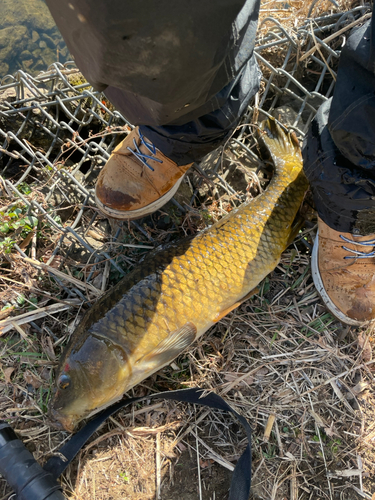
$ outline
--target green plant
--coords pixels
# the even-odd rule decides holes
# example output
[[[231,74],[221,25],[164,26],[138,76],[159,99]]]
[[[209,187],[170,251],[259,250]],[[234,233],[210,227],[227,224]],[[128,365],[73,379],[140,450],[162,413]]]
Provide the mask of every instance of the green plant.
[[[16,242],[16,241],[9,237],[7,237],[0,241],[0,253],[2,252],[6,254],[12,253],[11,252],[13,247]]]
[[[328,446],[330,447],[332,454],[332,455],[336,455],[338,453],[339,449],[339,448],[342,444],[342,442],[340,439],[336,438],[328,442]]]
[[[212,214],[206,209],[200,211],[200,214],[206,226],[209,226],[213,224],[214,222]]]
[[[267,445],[267,450],[262,452],[264,453],[263,454],[264,458],[268,459],[272,459],[276,457],[276,445],[269,443]]]
[[[0,238],[2,234],[6,237],[0,239],[0,251],[4,253],[10,253],[15,243],[17,243],[18,239],[23,240],[38,224],[38,219],[31,215],[26,215],[27,207],[20,205],[16,205],[5,211],[0,212]]]
[[[125,482],[129,482],[129,479],[126,473],[127,472],[120,472],[119,475],[123,480]]]
[[[31,187],[25,182],[21,182],[17,187],[18,191],[25,195],[29,195],[32,191]]]
[[[38,390],[39,396],[37,400],[37,404],[45,415],[48,411],[48,407],[50,398],[52,394],[52,392],[50,388],[44,388],[41,386]]]

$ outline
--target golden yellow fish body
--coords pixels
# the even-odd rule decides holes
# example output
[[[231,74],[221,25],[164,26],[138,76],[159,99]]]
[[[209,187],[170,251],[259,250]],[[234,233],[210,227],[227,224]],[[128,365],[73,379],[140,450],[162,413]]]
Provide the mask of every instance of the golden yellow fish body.
[[[270,119],[262,125],[263,139],[271,153],[275,164],[275,173],[267,190],[255,199],[243,205],[197,236],[169,246],[163,250],[153,252],[136,268],[95,304],[80,324],[63,356],[58,379],[58,386],[52,406],[52,415],[67,429],[72,429],[80,419],[111,403],[136,384],[168,363],[237,304],[274,269],[294,233],[292,225],[308,185],[302,170],[302,163],[298,145]]]

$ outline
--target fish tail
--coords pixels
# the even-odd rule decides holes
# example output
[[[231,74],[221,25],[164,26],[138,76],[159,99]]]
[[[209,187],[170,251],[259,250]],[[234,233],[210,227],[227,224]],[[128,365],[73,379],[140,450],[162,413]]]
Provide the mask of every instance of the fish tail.
[[[261,137],[270,153],[274,162],[276,171],[280,171],[284,167],[290,166],[291,161],[298,162],[300,165],[302,160],[298,140],[294,132],[285,132],[282,127],[278,124],[274,118],[269,118],[260,124]]]

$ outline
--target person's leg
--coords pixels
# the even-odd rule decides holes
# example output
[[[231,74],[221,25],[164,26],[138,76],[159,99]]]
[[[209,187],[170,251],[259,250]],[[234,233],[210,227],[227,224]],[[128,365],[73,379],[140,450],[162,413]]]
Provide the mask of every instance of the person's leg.
[[[303,154],[305,171],[310,183],[319,217],[319,229],[312,258],[312,270],[315,284],[328,308],[342,321],[354,325],[359,325],[375,319],[375,197],[375,50],[375,38],[370,21],[352,33],[341,55],[334,97],[322,105],[312,123],[304,143]]]
[[[191,164],[222,143],[238,122],[239,116],[259,87],[259,72],[253,52],[260,0],[208,0],[199,3],[164,0],[99,0],[62,2],[58,0],[46,0],[51,12],[79,68],[94,87],[101,89],[132,124],[139,125],[115,151],[98,179],[96,195],[99,208],[108,215],[126,219],[137,218],[153,211],[172,196],[178,183]]]
[[[225,142],[237,125],[246,109],[251,98],[258,90],[261,76],[254,56],[252,56],[235,80],[213,98],[218,102],[225,102],[220,108],[180,125],[150,126],[142,125],[131,133],[114,151],[110,159],[100,174],[96,186],[96,202],[99,209],[105,214],[114,218],[131,219],[143,217],[162,207],[176,192],[185,173],[194,161],[198,161],[204,156]],[[119,183],[120,178],[124,179],[124,183]],[[137,163],[133,162],[137,154]],[[143,166],[138,160],[144,162]]]

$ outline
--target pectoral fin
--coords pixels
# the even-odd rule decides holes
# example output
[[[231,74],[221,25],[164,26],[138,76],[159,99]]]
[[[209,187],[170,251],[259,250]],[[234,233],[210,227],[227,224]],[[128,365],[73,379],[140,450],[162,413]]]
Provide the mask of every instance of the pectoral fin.
[[[225,309],[218,314],[213,320],[215,323],[219,321],[224,317],[230,312],[236,308],[245,301],[255,294],[259,292],[259,287],[257,287],[253,289],[247,294],[239,301],[238,301],[231,306]]]
[[[172,332],[151,351],[147,354],[136,361],[136,364],[146,365],[145,369],[147,370],[154,366],[158,366],[162,367],[170,362],[195,340],[197,332],[195,325],[188,321],[184,326],[179,329]]]

